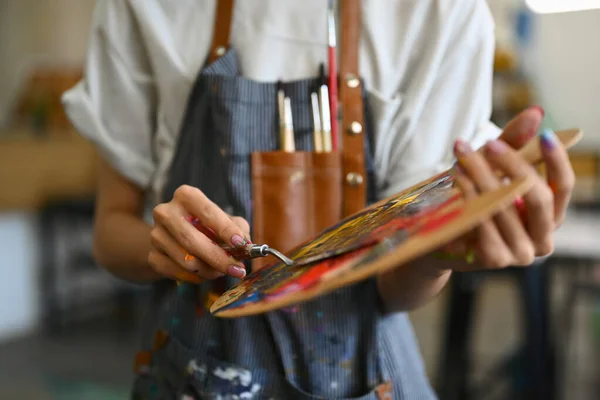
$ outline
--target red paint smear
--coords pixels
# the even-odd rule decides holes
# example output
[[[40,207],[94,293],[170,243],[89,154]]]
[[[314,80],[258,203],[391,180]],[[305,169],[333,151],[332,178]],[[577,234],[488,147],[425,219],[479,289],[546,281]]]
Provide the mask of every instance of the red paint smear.
[[[425,234],[430,233],[446,225],[456,218],[462,214],[463,210],[460,208],[443,214],[438,216],[432,217],[421,226],[419,230],[418,234]]]
[[[365,252],[370,249],[368,248],[364,248],[339,256],[324,260],[316,265],[307,267],[309,269],[298,277],[293,279],[279,288],[273,291],[266,296],[266,300],[273,300],[278,297],[287,293],[306,290],[318,283],[323,275],[339,267],[346,265],[347,262]]]

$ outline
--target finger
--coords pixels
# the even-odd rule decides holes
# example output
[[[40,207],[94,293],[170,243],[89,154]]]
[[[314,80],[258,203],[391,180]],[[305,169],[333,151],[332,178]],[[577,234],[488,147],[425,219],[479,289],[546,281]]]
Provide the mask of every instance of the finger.
[[[160,227],[155,227],[151,233],[151,244],[161,252],[165,254],[178,265],[178,266],[203,278],[211,280],[216,279],[224,275],[223,273],[210,267],[199,259],[189,255],[185,249],[178,244],[168,231]]]
[[[484,220],[466,239],[466,243],[473,243],[476,258],[478,262],[483,263],[486,267],[501,268],[510,265],[512,261],[511,252],[492,220]],[[457,185],[463,192],[466,199],[471,199],[477,195],[477,189],[475,184],[459,168],[456,173],[455,178]],[[464,267],[463,271],[476,269],[477,265]]]
[[[235,217],[231,217],[231,219],[241,230],[244,233],[245,237],[250,237],[250,226],[248,222],[244,218],[237,216],[233,216]]]
[[[158,251],[150,251],[148,258],[148,262],[152,269],[161,275],[177,281],[188,282],[198,284],[204,281],[202,278],[184,269],[179,266],[165,254]]]
[[[197,218],[202,225],[213,230],[219,239],[225,243],[234,247],[239,247],[244,246],[247,242],[245,234],[232,220],[224,211],[209,199],[206,196],[200,189],[185,185],[178,188],[175,193],[174,197],[183,207],[188,212]]]
[[[528,265],[532,263],[535,255],[534,247],[514,208],[508,208],[495,214],[491,222],[482,225],[483,231],[479,232],[482,236],[478,242],[480,250],[489,265],[493,267],[503,267],[509,263],[515,265]],[[467,143],[459,141],[454,148],[460,163],[466,174],[472,179],[475,186],[482,191],[491,191],[500,187],[501,183],[494,171],[482,154],[472,152]],[[494,141],[502,144],[503,148],[510,148],[504,142]]]
[[[209,238],[198,230],[188,221],[184,215],[186,211],[172,204],[158,206],[154,208],[154,219],[156,224],[164,226],[179,245],[188,253],[196,257],[214,269],[222,273],[237,278],[243,278],[246,273],[243,264],[229,255]]]
[[[542,153],[545,161],[548,184],[554,196],[554,216],[555,228],[564,222],[566,212],[572,193],[576,178],[566,150],[557,139],[555,134],[550,130],[542,132],[541,141]]]
[[[473,240],[476,229],[474,229],[462,235],[458,238],[446,244],[440,248],[441,251],[452,256],[466,256],[470,248],[469,245]],[[465,200],[469,200],[477,195],[476,189],[470,180],[463,176],[462,168],[457,163],[452,173],[453,177],[453,185],[459,189],[462,193],[462,195]]]
[[[491,141],[486,146],[488,158],[491,164],[505,173],[508,178],[515,179],[528,176],[534,180],[534,184],[531,190],[526,193],[523,198],[527,212],[526,222],[528,232],[534,247],[534,255],[545,255],[552,244],[552,235],[554,230],[553,207],[553,197],[549,188],[539,176],[533,167],[529,164],[514,150],[501,141]]]
[[[498,139],[503,141],[511,147],[515,149],[519,149],[536,135],[544,116],[544,110],[539,106],[532,106],[523,111],[510,121],[508,123],[505,127],[501,135]]]

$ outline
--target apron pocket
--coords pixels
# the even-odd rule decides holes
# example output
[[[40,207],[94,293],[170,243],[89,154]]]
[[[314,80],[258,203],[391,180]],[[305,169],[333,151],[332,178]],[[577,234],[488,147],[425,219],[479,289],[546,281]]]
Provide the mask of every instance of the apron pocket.
[[[324,229],[339,221],[341,214],[342,195],[341,188],[341,159],[338,153],[287,152],[275,151],[273,152],[254,152],[251,156],[251,169],[253,200],[253,227],[252,238],[256,243],[265,244],[285,253],[313,237]],[[270,257],[253,259],[253,268],[259,268],[273,261]]]
[[[148,391],[148,383],[145,391],[150,394],[161,393],[158,398],[189,399],[235,398],[246,399],[259,399],[268,388],[267,375],[262,371],[254,371],[205,354],[200,354],[186,347],[173,337],[169,337],[164,347],[155,351],[153,355],[153,371],[151,375],[154,381]],[[141,385],[144,380],[138,379]]]

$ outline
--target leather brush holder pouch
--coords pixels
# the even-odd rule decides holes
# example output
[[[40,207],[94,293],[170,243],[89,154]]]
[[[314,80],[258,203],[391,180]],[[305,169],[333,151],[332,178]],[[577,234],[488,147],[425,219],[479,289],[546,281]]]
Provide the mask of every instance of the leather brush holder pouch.
[[[341,155],[337,152],[320,153],[299,151],[293,152],[275,151],[271,152],[255,152],[251,154],[251,173],[253,197],[252,227],[253,225],[252,238],[254,243],[269,245],[285,254],[297,246],[315,236],[323,230],[339,221],[342,214],[342,170]],[[252,263],[253,270],[276,261],[272,256],[254,259]]]

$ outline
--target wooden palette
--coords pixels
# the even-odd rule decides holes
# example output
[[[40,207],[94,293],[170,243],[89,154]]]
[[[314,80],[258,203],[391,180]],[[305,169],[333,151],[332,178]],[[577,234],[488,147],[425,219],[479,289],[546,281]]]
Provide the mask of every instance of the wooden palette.
[[[277,261],[251,274],[226,292],[212,305],[211,312],[218,317],[238,317],[267,312],[308,300],[399,266],[437,249],[477,226],[480,222],[512,202],[514,198],[528,191],[533,182],[526,179],[516,180],[498,190],[486,193],[466,202],[453,184],[452,173],[450,169],[367,208],[333,226],[288,254],[296,263],[291,267]],[[535,164],[542,160],[538,137],[519,151],[530,163]],[[569,148],[581,138],[582,133],[578,130],[556,132],[564,147]]]

